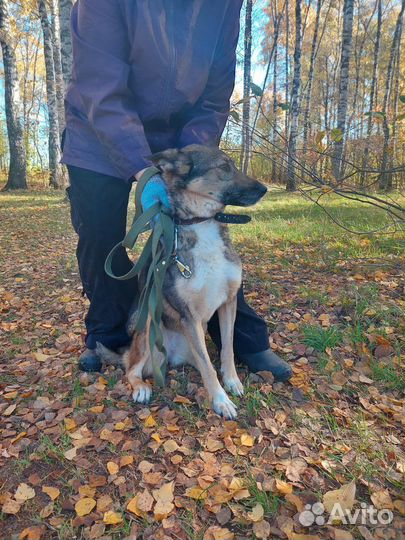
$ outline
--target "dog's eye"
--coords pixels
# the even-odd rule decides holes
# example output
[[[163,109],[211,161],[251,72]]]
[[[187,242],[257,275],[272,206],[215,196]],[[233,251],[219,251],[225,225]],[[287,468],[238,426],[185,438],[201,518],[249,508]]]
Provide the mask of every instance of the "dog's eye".
[[[225,163],[221,165],[220,164],[219,168],[226,172],[230,172],[231,171],[231,167],[229,163]]]

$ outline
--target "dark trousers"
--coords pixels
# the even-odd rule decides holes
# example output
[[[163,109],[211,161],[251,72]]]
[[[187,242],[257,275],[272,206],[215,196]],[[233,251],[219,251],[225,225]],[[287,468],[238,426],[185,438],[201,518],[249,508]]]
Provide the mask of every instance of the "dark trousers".
[[[125,281],[114,280],[104,273],[104,262],[111,248],[122,240],[126,231],[127,210],[131,185],[120,179],[69,165],[70,186],[67,190],[71,205],[71,218],[73,226],[79,238],[76,252],[83,289],[91,304],[85,319],[87,333],[86,346],[91,349],[95,348],[97,340],[113,351],[129,343],[130,339],[126,331],[126,324],[131,307],[137,294],[137,279]],[[235,354],[242,354],[260,352],[269,348],[268,335],[266,324],[245,302],[242,287],[238,294],[237,312],[235,326],[234,344]],[[125,274],[132,265],[123,247],[115,256],[113,271],[117,274]],[[218,318],[216,313],[208,323],[208,332],[216,345],[220,350],[220,334]]]

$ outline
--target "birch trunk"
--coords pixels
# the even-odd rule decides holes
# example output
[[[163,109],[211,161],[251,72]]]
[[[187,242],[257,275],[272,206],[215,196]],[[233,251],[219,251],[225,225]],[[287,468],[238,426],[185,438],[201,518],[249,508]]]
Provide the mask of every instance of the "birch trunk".
[[[59,6],[57,0],[50,0],[51,14],[52,47],[53,51],[54,66],[58,113],[58,118],[60,137],[65,126],[64,98],[65,90],[65,85],[62,67],[62,56],[61,49],[62,51],[60,31]]]
[[[295,0],[295,37],[294,60],[294,70],[292,86],[291,113],[290,132],[288,146],[287,179],[287,183],[286,187],[287,191],[296,191],[296,151],[298,132],[299,102],[299,97],[301,82],[301,60],[302,28],[302,11],[301,0]]]
[[[246,5],[245,23],[244,44],[244,70],[243,103],[242,126],[242,141],[240,161],[240,167],[246,175],[249,166],[250,156],[250,130],[249,126],[250,120],[250,102],[251,66],[252,27],[252,8],[253,0],[247,0]]]
[[[55,67],[53,51],[52,32],[48,17],[45,0],[38,0],[38,6],[43,34],[45,66],[46,70],[46,86],[49,129],[49,157],[50,185],[55,188],[59,188],[63,187],[63,177],[60,163],[60,144],[58,108],[56,85]]]
[[[334,142],[334,149],[332,157],[332,171],[336,181],[339,182],[343,173],[342,159],[343,147],[344,143],[348,103],[348,93],[349,81],[350,63],[352,52],[353,17],[354,7],[354,0],[344,0],[343,24],[341,54],[339,86],[338,95],[339,97],[337,111],[337,128],[341,134],[341,139]]]
[[[378,186],[381,191],[388,191],[392,189],[392,172],[387,171],[389,163],[390,130],[388,119],[388,106],[391,93],[393,74],[393,69],[395,57],[399,42],[402,30],[403,15],[405,10],[405,0],[402,0],[401,7],[397,20],[391,46],[388,66],[386,78],[385,91],[382,111],[384,115],[383,124],[384,141],[380,172],[378,182]]]
[[[24,141],[23,123],[23,109],[21,101],[16,57],[14,49],[14,45],[11,40],[12,33],[10,24],[9,7],[8,0],[0,0],[0,40],[3,57],[4,73],[5,99],[5,108],[10,158],[7,182],[3,190],[20,189],[27,189],[26,160],[26,153]]]
[[[59,0],[59,11],[60,31],[60,35],[62,58],[61,56],[63,76],[65,84],[66,86],[71,76],[72,58],[72,45],[70,25],[70,16],[73,3],[72,0]]]
[[[378,0],[377,11],[377,24],[375,46],[374,44],[373,61],[372,76],[369,99],[369,115],[367,121],[366,143],[363,156],[360,183],[361,187],[364,187],[365,179],[365,170],[368,166],[369,150],[369,142],[372,130],[372,114],[376,101],[377,94],[376,92],[377,88],[378,72],[381,37],[382,17],[382,1]]]

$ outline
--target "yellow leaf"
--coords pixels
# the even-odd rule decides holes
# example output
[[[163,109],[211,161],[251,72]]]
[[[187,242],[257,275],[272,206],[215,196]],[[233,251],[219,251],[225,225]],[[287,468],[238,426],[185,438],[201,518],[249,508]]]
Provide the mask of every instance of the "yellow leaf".
[[[17,502],[21,503],[26,501],[35,497],[35,490],[27,484],[25,483],[20,483],[16,491],[14,496]]]
[[[159,489],[153,490],[153,493],[152,491],[153,496],[156,501],[170,502],[173,500],[174,496],[173,490],[174,488],[174,483],[173,481],[162,485]]]
[[[157,442],[159,444],[163,443],[162,442],[162,439],[160,437],[158,433],[153,433],[151,436],[151,438]]]
[[[77,453],[77,449],[74,447],[64,452],[64,455],[67,460],[71,461],[75,458]]]
[[[32,526],[27,528],[26,528],[20,533],[19,538],[21,540],[41,540],[45,531],[45,527],[43,526]]]
[[[172,502],[164,500],[158,500],[155,505],[154,512],[154,516],[156,520],[160,521],[166,518],[167,518],[170,513],[174,508],[174,504]]]
[[[250,520],[254,522],[258,522],[262,520],[263,520],[264,515],[264,511],[263,506],[259,503],[257,503],[247,515]]]
[[[7,407],[2,414],[4,415],[2,416],[9,416],[13,413],[17,406],[16,404],[12,404]]]
[[[157,425],[157,423],[153,417],[154,416],[150,415],[145,419],[144,424],[144,426],[148,428],[151,427],[153,427]]]
[[[132,455],[125,455],[120,458],[120,467],[128,466],[134,462],[134,456]]]
[[[153,503],[153,498],[147,489],[145,489],[143,493],[138,494],[137,501],[137,506],[140,511],[144,512],[148,512],[152,509]]]
[[[119,469],[119,465],[116,463],[112,461],[109,461],[107,464],[107,469],[108,471],[111,475],[116,474],[118,473]]]
[[[75,509],[78,516],[81,517],[87,515],[94,509],[96,505],[96,501],[94,499],[90,498],[83,498],[78,501],[75,505]]]
[[[198,500],[202,500],[206,498],[207,498],[208,494],[207,490],[204,490],[197,486],[193,486],[195,487],[188,487],[185,493],[185,496],[188,497]]]
[[[292,493],[293,489],[293,486],[290,484],[277,478],[275,480],[276,488],[278,492],[285,495],[286,494]]]
[[[179,447],[175,440],[171,439],[169,439],[163,444],[163,448],[166,453],[170,453],[176,451]]]
[[[146,513],[140,510],[138,507],[137,503],[138,495],[137,495],[131,499],[128,503],[126,509],[127,507],[127,510],[133,513],[139,517],[145,517],[146,515]]]
[[[254,446],[254,438],[250,435],[247,433],[245,433],[241,435],[241,444],[244,446],[250,447]]]
[[[173,400],[173,402],[177,403],[186,404],[192,404],[192,402],[186,397],[178,395],[177,394]]]
[[[341,508],[344,513],[346,510],[351,511],[354,504],[356,489],[356,485],[354,481],[349,482],[351,483],[342,486],[338,490],[334,490],[326,492],[323,497],[323,503],[326,511],[331,512],[335,504],[339,503]]]
[[[78,426],[77,425],[75,421],[75,420],[69,418],[65,418],[64,421],[65,427],[67,431],[69,431],[74,429]]]
[[[205,531],[204,535],[203,540],[233,540],[235,536],[233,532],[226,528],[219,527],[220,526],[215,526],[211,526]]]
[[[253,531],[256,538],[262,540],[266,540],[269,538],[270,534],[270,529],[271,531],[270,524],[266,521],[263,520],[253,524]]]
[[[105,511],[103,518],[103,522],[108,525],[113,525],[118,524],[123,522],[123,519],[121,514],[116,512],[111,511],[107,511],[106,513]]]
[[[2,507],[2,512],[6,514],[12,514],[14,515],[18,513],[21,507],[21,504],[16,501],[12,499],[7,499],[4,503]]]
[[[34,358],[39,362],[45,362],[49,360],[49,355],[47,355],[39,351],[34,353],[33,354]]]
[[[42,489],[43,492],[49,495],[49,496],[52,500],[52,501],[59,497],[60,493],[60,491],[58,488],[49,486],[43,486]]]
[[[18,392],[16,391],[18,390],[15,390],[4,394],[3,397],[3,398],[7,400],[11,400],[17,397]]]
[[[104,409],[104,405],[99,405],[89,408],[88,410],[93,413],[102,413]]]

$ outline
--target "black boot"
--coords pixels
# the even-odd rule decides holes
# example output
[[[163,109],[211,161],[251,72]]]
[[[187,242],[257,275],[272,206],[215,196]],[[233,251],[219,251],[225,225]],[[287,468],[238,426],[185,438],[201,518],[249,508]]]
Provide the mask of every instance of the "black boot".
[[[102,362],[99,356],[95,350],[90,349],[86,348],[80,356],[79,359],[79,364],[78,366],[81,371],[90,372],[100,372],[102,367]]]
[[[239,362],[248,367],[249,371],[253,373],[260,371],[270,371],[273,375],[276,382],[284,382],[291,378],[292,374],[292,370],[289,364],[274,353],[270,348],[261,352],[241,355],[236,355]]]

